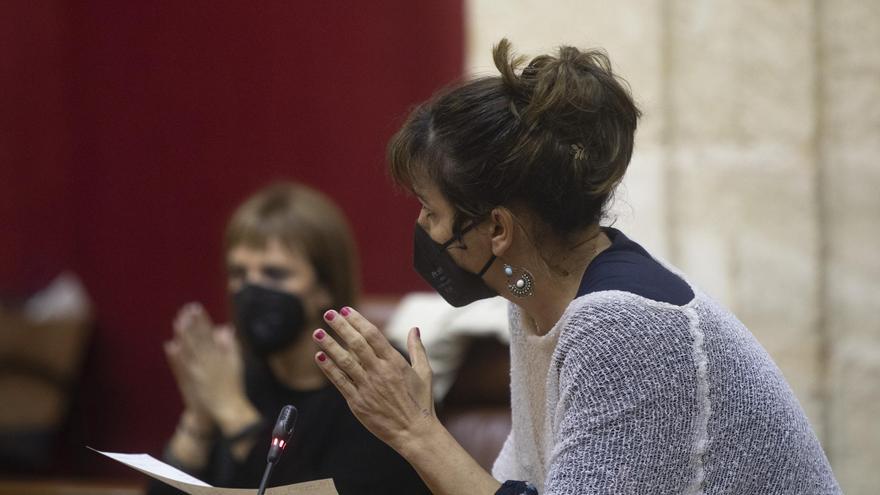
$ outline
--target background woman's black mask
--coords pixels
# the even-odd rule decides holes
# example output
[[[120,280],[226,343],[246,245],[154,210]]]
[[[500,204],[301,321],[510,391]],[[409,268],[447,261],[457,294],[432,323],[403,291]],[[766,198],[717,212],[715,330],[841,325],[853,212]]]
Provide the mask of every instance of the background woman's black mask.
[[[296,339],[306,326],[305,310],[302,300],[297,296],[288,293],[248,283],[233,295],[233,304],[236,326],[246,346],[258,356],[263,357],[284,349]]]
[[[472,273],[459,267],[448,253],[447,249],[458,237],[441,244],[434,241],[420,225],[416,224],[414,235],[414,268],[424,280],[428,283],[452,306],[459,307],[466,305],[478,300],[493,297],[498,294],[484,283],[482,277],[496,259],[495,254],[491,257],[478,274]],[[462,231],[462,235],[472,228],[473,224]]]

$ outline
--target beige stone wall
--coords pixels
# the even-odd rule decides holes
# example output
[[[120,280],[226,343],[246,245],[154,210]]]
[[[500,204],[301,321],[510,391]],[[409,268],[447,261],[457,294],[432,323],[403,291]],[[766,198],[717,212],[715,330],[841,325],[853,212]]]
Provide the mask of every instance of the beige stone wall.
[[[845,0],[819,4],[818,56],[822,67],[819,85],[819,176],[823,205],[825,324],[827,334],[829,366],[828,415],[831,427],[828,445],[836,471],[848,494],[877,493],[880,489],[880,336],[880,169],[880,15],[880,2],[869,0]]]
[[[774,357],[800,399],[823,444],[846,494],[876,493],[880,479],[880,353],[880,227],[880,2],[873,0],[725,0],[721,1],[653,0],[605,1],[593,0],[470,0],[467,4],[468,64],[472,73],[491,73],[490,45],[507,36],[521,53],[538,55],[562,43],[583,47],[604,46],[618,71],[628,80],[644,113],[633,163],[614,208],[617,224],[655,252],[673,262],[738,315]]]

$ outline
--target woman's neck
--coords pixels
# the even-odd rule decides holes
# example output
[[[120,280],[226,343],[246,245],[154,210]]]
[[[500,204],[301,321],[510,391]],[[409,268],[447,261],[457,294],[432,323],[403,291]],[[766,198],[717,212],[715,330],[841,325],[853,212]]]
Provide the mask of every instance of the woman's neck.
[[[327,381],[325,376],[315,364],[313,358],[318,349],[311,339],[311,332],[307,329],[318,328],[317,324],[310,322],[306,328],[291,346],[269,357],[269,366],[275,376],[282,384],[294,390],[305,391],[319,389],[326,385]]]
[[[556,325],[570,303],[576,296],[585,272],[592,260],[611,245],[611,241],[602,230],[591,230],[580,242],[576,242],[574,248],[561,246],[556,251],[548,251],[544,258],[556,264],[552,269],[537,256],[538,261],[534,264],[544,268],[531,271],[534,281],[534,295],[521,298],[508,294],[504,296],[523,309],[526,317],[532,320],[534,334],[545,335]]]

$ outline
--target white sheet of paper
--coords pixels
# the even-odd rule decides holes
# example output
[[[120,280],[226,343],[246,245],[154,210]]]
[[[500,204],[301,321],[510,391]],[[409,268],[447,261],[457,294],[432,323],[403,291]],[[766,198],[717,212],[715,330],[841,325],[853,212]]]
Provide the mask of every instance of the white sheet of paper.
[[[105,452],[96,450],[96,452],[111,458],[142,472],[158,475],[169,479],[203,487],[209,487],[212,486],[174,467],[160,461],[147,454],[132,454]]]
[[[224,488],[214,487],[146,454],[131,454],[107,452],[97,450],[89,447],[91,450],[115,460],[191,495],[252,495],[257,489]],[[331,478],[319,480],[269,488],[265,491],[267,495],[339,495]]]

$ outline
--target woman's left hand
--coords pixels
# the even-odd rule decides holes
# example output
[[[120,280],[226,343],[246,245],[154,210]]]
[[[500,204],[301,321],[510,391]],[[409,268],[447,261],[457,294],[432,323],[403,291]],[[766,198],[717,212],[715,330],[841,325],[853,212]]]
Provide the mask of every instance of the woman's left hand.
[[[337,312],[332,310],[325,313],[324,319],[344,343],[345,348],[320,328],[313,333],[313,338],[322,350],[315,357],[318,366],[343,395],[354,414],[368,430],[397,451],[413,466],[432,492],[439,495],[469,493],[489,495],[496,492],[501,485],[473,459],[440,423],[435,414],[431,389],[432,373],[417,328],[411,328],[407,342],[412,365],[392,346],[378,329],[353,309],[346,307]]]
[[[175,338],[180,344],[183,368],[192,385],[193,393],[206,412],[210,414],[225,434],[231,434],[241,427],[242,416],[252,420],[254,413],[245,393],[243,362],[240,349],[232,329],[228,327],[215,328],[204,308],[198,304],[190,304],[182,309],[179,324],[175,325]]]
[[[313,339],[322,350],[315,357],[318,366],[343,395],[353,413],[368,430],[399,452],[409,441],[439,424],[435,413],[431,388],[432,374],[417,328],[411,328],[407,343],[412,365],[393,347],[379,330],[355,310],[346,307],[337,312],[332,310],[325,312],[324,319],[340,338],[342,345],[320,328],[313,333]]]

